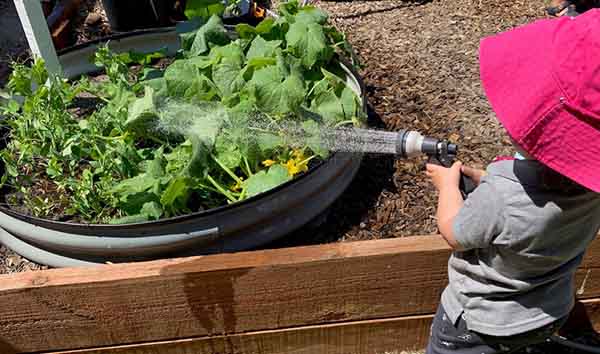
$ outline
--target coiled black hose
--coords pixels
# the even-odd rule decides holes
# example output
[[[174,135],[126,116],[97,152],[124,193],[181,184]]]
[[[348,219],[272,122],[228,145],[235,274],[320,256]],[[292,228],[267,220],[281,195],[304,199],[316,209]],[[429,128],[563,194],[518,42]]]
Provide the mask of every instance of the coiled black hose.
[[[556,343],[562,346],[581,351],[594,354],[600,354],[600,347],[596,346],[593,346],[575,342],[558,335],[554,335],[549,338],[549,341]]]

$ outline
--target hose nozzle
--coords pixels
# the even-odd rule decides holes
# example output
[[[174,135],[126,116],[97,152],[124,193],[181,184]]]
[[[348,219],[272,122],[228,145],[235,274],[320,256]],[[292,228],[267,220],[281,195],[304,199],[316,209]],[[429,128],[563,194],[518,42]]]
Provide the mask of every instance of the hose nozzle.
[[[451,165],[458,152],[458,148],[456,144],[453,144],[446,141],[430,137],[426,137],[415,131],[399,130],[396,146],[396,152],[400,157],[407,158],[413,157],[424,154],[431,158],[435,158],[445,165],[447,164]]]

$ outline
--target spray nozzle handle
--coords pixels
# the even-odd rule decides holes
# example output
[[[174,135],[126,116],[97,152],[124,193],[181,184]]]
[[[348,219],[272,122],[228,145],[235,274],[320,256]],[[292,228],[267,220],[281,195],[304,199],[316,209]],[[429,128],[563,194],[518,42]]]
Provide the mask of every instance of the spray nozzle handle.
[[[428,163],[439,165],[448,168],[452,166],[456,157],[457,147],[455,144],[450,144],[446,142],[440,142],[443,144],[442,148],[437,154],[429,155]],[[471,193],[477,186],[472,179],[461,172],[460,177],[459,184],[459,188],[461,192],[463,199],[466,199],[467,195]]]

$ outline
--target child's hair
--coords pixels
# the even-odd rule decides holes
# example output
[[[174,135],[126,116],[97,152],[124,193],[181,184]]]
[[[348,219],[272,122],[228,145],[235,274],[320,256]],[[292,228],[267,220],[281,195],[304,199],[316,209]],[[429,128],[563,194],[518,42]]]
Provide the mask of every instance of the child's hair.
[[[544,166],[539,180],[540,184],[543,188],[553,192],[573,194],[581,193],[589,191],[588,189],[559,173],[548,167]]]

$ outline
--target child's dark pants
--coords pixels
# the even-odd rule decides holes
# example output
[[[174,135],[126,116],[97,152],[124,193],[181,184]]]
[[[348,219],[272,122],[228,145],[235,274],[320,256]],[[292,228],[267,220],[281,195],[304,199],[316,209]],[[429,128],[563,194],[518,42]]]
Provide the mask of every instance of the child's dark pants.
[[[535,330],[521,334],[507,337],[498,337],[490,336],[474,332],[467,329],[465,321],[460,316],[456,324],[453,324],[440,304],[432,324],[430,340],[425,354],[493,354],[498,353],[502,354],[513,353],[527,346],[542,343],[562,326],[566,319],[562,319],[550,324]]]

